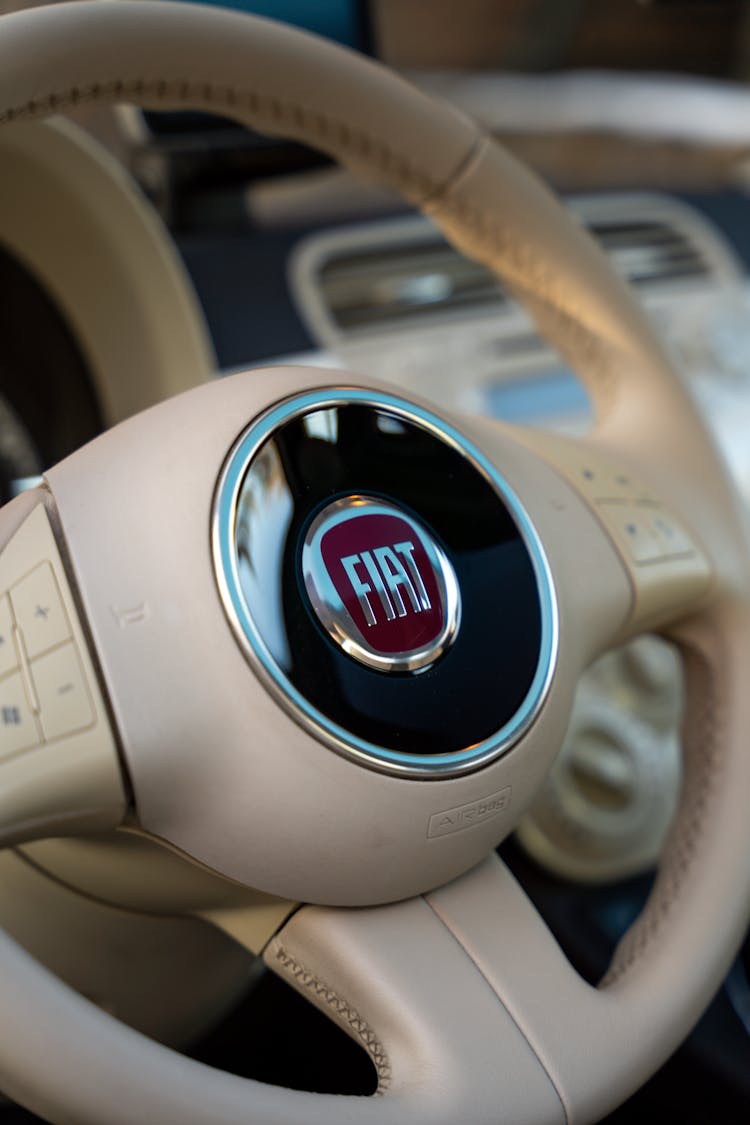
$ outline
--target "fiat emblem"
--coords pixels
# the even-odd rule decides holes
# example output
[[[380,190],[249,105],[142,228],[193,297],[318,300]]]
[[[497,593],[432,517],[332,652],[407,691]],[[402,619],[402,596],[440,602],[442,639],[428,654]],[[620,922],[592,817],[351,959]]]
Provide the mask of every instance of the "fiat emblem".
[[[330,503],[312,520],[304,540],[302,566],[305,589],[316,616],[330,637],[350,656],[368,666],[384,672],[418,672],[431,666],[454,642],[460,623],[460,593],[455,573],[448,558],[429,531],[412,516],[389,502],[365,495],[353,495]]]

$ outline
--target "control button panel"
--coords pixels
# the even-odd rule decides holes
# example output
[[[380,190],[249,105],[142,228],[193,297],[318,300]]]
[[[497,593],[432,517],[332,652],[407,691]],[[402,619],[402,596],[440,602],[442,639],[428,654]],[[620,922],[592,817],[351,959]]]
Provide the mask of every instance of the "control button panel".
[[[579,490],[596,503],[611,501],[620,501],[640,503],[657,503],[656,499],[645,484],[628,471],[623,470],[601,458],[598,453],[588,456],[584,455],[582,451],[576,451],[575,460],[571,459],[570,452],[561,467]]]
[[[634,610],[643,627],[668,619],[671,614],[693,603],[709,590],[711,579],[711,569],[708,559],[686,528],[667,507],[654,501],[610,501],[598,501],[593,507],[618,549],[630,573],[634,592]]]
[[[573,486],[597,516],[616,547],[630,576],[634,592],[634,613],[645,628],[705,595],[711,580],[711,569],[707,556],[689,530],[662,501],[656,492],[629,470],[595,447],[588,448],[545,433],[534,446]]]
[[[34,509],[0,556],[0,762],[84,731],[96,724],[98,691],[77,620],[72,595],[43,505]]]
[[[661,505],[641,502],[598,501],[597,510],[623,552],[630,562],[638,565],[665,562],[682,557],[698,556],[697,546],[681,523]]]

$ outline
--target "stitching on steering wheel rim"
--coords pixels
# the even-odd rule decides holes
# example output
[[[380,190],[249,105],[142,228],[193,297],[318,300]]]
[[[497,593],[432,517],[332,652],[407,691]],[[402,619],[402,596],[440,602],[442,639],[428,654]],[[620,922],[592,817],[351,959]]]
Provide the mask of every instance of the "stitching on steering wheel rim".
[[[598,987],[604,989],[622,979],[637,964],[659,934],[680,900],[706,825],[725,751],[721,737],[723,708],[721,702],[718,676],[709,659],[695,648],[688,648],[684,653],[687,677],[700,681],[700,688],[694,695],[700,702],[699,711],[692,723],[684,754],[687,770],[678,814],[664,850],[662,865],[648,902],[637,920],[630,928],[617,948],[610,967]]]

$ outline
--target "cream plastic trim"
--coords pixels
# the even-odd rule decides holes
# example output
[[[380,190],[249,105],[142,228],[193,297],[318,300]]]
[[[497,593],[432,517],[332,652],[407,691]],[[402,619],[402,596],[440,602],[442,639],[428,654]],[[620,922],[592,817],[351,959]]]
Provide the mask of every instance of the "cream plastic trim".
[[[701,421],[641,313],[593,244],[543,187],[469,123],[376,67],[317,40],[227,12],[145,2],[77,4],[8,17],[0,41],[0,119],[38,116],[75,101],[132,99],[144,105],[222,109],[252,125],[311,142],[423,204],[455,244],[499,271],[578,370],[595,400],[598,427],[592,441],[639,465],[664,505],[696,530],[715,574],[702,615],[697,601],[666,598],[665,623],[691,616],[675,633],[689,655],[686,785],[651,902],[625,939],[598,994],[576,977],[521,892],[510,890],[492,862],[424,900],[354,912],[315,907],[298,911],[267,950],[271,963],[367,1043],[375,1059],[385,1096],[377,1099],[312,1098],[219,1074],[156,1047],[84,1004],[0,934],[0,985],[11,1020],[0,1038],[0,1085],[51,1119],[111,1125],[142,1119],[185,1125],[239,1125],[251,1111],[263,1122],[454,1122],[458,1116],[478,1123],[592,1121],[669,1055],[718,984],[744,933],[750,909],[747,730],[750,725],[750,541],[744,515]],[[321,375],[285,370],[200,389],[113,432],[49,473],[134,776],[141,816],[181,838],[190,817],[206,863],[220,852],[258,886],[294,898],[295,863],[304,858],[303,892],[361,902],[368,877],[378,881],[369,896],[393,897],[465,870],[503,834],[501,825],[475,827],[421,846],[404,825],[417,822],[413,784],[369,775],[364,800],[357,768],[310,744],[249,677],[211,602],[208,540],[197,546],[196,513],[210,511],[210,472],[240,427],[275,398],[316,384]],[[548,548],[562,590],[561,639],[567,654],[544,709],[527,740],[497,766],[514,769],[514,815],[525,807],[564,728],[577,672],[594,653],[628,628],[640,592],[588,501],[511,432],[473,420],[462,427],[520,490]],[[150,604],[155,613],[118,644],[110,623],[115,605]],[[237,815],[263,845],[237,851],[227,844]],[[247,701],[252,723],[224,705],[206,718],[203,691],[215,701]],[[175,501],[168,545],[180,567],[165,559],[163,493]],[[269,803],[268,794],[293,794],[298,787],[308,808]],[[117,546],[101,532],[114,509],[122,535]],[[453,806],[468,798],[465,778],[449,782]],[[142,552],[121,529],[126,516],[141,538]],[[235,771],[244,762],[253,783],[240,790]],[[199,710],[168,716],[178,697]],[[195,652],[210,654],[197,685]],[[207,644],[185,647],[195,629]]]
[[[2,715],[3,730],[0,734],[0,843],[5,846],[44,835],[73,835],[115,828],[125,816],[126,800],[121,768],[103,699],[44,504],[44,494],[40,490],[22,495],[3,509],[0,536],[5,540],[0,555],[0,589],[10,595],[14,610],[13,637],[5,630],[4,645],[15,645],[19,667],[2,681],[6,685],[11,679],[19,682],[18,700],[27,697],[31,725],[37,728],[31,747],[4,754],[6,731],[11,738],[16,727],[6,725],[5,706]],[[47,569],[57,591],[60,619],[65,629],[65,640],[49,653],[36,657],[28,642],[36,617],[31,613],[23,620],[19,615],[23,586],[40,566]],[[51,656],[63,657],[63,685],[69,693],[59,698],[60,672],[52,682],[53,690],[46,699],[39,691],[39,669]],[[81,700],[85,713],[71,716],[64,711],[71,692]],[[36,612],[56,614],[54,594]]]
[[[111,155],[72,123],[58,119],[48,123],[25,123],[0,131],[0,242],[43,283],[71,327],[87,361],[106,425],[112,424],[156,402],[208,380],[217,366],[202,315],[184,268],[155,211]]]
[[[104,904],[63,884],[12,849],[0,853],[3,929],[49,970],[106,1011],[153,1038],[179,1048],[191,1044],[238,1002],[256,977],[259,966],[247,954],[205,922],[180,916],[160,917]]]
[[[253,953],[259,953],[296,907],[293,903],[245,887],[222,878],[166,845],[132,828],[110,834],[78,839],[47,839],[26,844],[20,853],[58,883],[105,905],[149,915],[192,915],[211,924]]]
[[[262,953],[274,935],[288,919],[295,909],[294,904],[281,900],[270,899],[264,903],[260,901],[258,905],[200,912],[198,916],[213,925],[250,952],[256,954]]]

